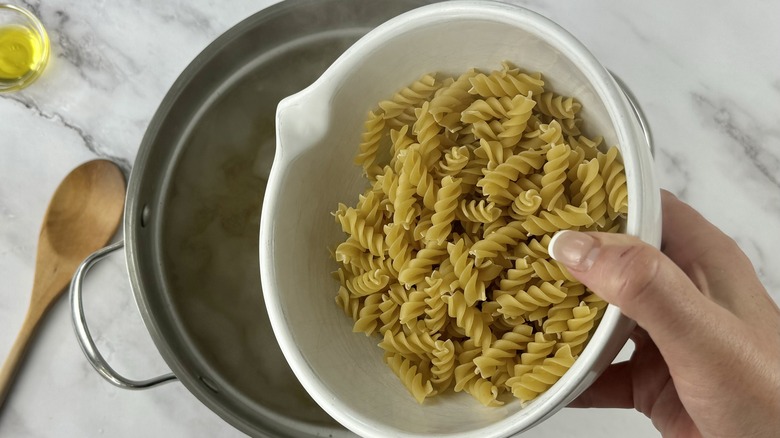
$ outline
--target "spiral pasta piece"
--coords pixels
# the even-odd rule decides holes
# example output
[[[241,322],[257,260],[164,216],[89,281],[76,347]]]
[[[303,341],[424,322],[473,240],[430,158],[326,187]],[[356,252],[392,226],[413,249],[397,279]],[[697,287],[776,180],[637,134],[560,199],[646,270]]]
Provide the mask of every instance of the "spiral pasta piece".
[[[382,191],[367,190],[366,194],[360,195],[356,209],[359,215],[365,218],[365,222],[376,229],[379,229],[381,223],[384,215],[384,210],[382,204],[384,197]]]
[[[485,223],[491,223],[497,220],[501,213],[501,209],[497,208],[494,203],[483,200],[478,201],[476,200],[467,201],[466,199],[462,199],[459,204],[456,213],[459,220],[463,221]]]
[[[507,158],[512,155],[510,150],[504,148],[503,144],[498,141],[491,141],[483,139],[480,139],[478,148],[474,152],[476,156],[487,160],[487,169],[490,170],[494,169],[500,164],[506,161]]]
[[[394,202],[398,184],[398,177],[390,166],[384,166],[382,174],[377,176],[376,181],[374,185],[374,189],[381,192],[384,196],[381,202],[382,207],[387,211],[391,211]]]
[[[609,205],[612,210],[610,217],[613,218],[620,214],[626,214],[628,209],[627,184],[623,166],[618,159],[618,152],[616,147],[611,147],[606,154],[599,153],[597,157],[598,159],[608,196]]]
[[[382,235],[375,230],[373,226],[368,225],[365,220],[359,216],[357,211],[353,209],[347,209],[342,216],[337,215],[342,224],[342,228],[346,233],[350,234],[353,239],[358,242],[361,247],[368,251],[373,255],[380,256],[384,253],[384,240]]]
[[[432,225],[428,230],[425,236],[426,240],[434,241],[438,244],[443,244],[448,237],[452,230],[452,222],[455,218],[455,212],[458,206],[458,199],[461,194],[461,180],[450,176],[442,178],[441,188],[437,191],[434,213],[431,218]]]
[[[418,403],[422,404],[426,397],[432,396],[436,394],[430,381],[423,376],[418,370],[418,366],[413,364],[409,359],[405,358],[400,354],[392,354],[385,357],[386,362],[390,368],[401,381]]]
[[[581,352],[587,339],[589,331],[594,327],[594,322],[597,312],[597,308],[591,308],[584,303],[572,309],[573,318],[567,321],[567,330],[561,333],[561,343],[567,345],[571,350],[572,354],[577,355]]]
[[[454,378],[455,363],[455,348],[452,340],[443,341],[439,340],[435,341],[432,352],[431,369],[431,379],[434,389],[440,391],[449,387]]]
[[[389,259],[382,257],[375,257],[368,253],[362,253],[349,264],[343,266],[344,270],[350,273],[353,277],[361,275],[371,271],[378,271],[382,274],[394,277],[397,276],[397,271],[392,268],[392,264]]]
[[[374,294],[366,297],[360,310],[353,326],[353,332],[361,332],[370,335],[376,332],[376,330],[379,324],[379,319],[381,312],[379,305],[382,301],[382,296],[378,294]]]
[[[498,135],[501,142],[504,147],[514,147],[521,139],[531,117],[533,108],[536,104],[530,97],[519,95],[512,98],[510,108],[507,112],[506,119],[501,122],[502,131]]]
[[[476,308],[468,305],[464,296],[460,291],[457,291],[446,297],[448,308],[448,315],[454,319],[456,325],[464,330],[465,334],[470,338],[478,345],[483,346],[489,345],[492,340],[492,334],[485,321],[484,315]]]
[[[482,237],[483,239],[494,233],[498,230],[508,225],[510,220],[505,216],[499,216],[496,220],[490,223],[484,225],[483,230]]]
[[[512,382],[511,386],[513,394],[523,402],[531,401],[540,394],[548,389],[573,365],[575,359],[567,344],[558,350],[553,357],[545,359],[542,364],[534,367],[532,372],[521,375],[519,379]]]
[[[539,78],[534,77],[524,73],[512,73],[505,71],[503,72],[494,72],[489,75],[482,74],[478,74],[469,80],[472,86],[469,93],[487,97],[495,97],[524,95],[542,93],[544,82]]]
[[[529,216],[536,214],[542,203],[542,197],[536,189],[532,189],[528,190],[524,190],[516,197],[511,206],[511,210],[510,215],[513,219],[520,220],[524,219]]]
[[[490,283],[495,279],[503,272],[505,268],[501,258],[498,257],[490,260],[485,259],[475,260],[475,266],[478,270],[478,277],[481,282]]]
[[[539,150],[549,146],[549,142],[547,142],[540,137],[542,133],[541,128],[542,123],[540,121],[537,116],[531,115],[527,124],[528,128],[524,133],[522,137],[518,142],[515,149],[522,150]]]
[[[468,339],[462,342],[454,343],[456,356],[456,366],[454,372],[454,392],[462,392],[470,382],[477,377],[476,366],[473,361],[481,352],[482,347],[476,343],[473,339]]]
[[[603,138],[599,136],[591,139],[583,135],[568,135],[567,140],[573,150],[578,149],[584,152],[583,160],[591,160],[598,157],[600,151],[599,149],[603,142]]]
[[[456,147],[454,146],[445,153],[443,159],[439,164],[439,177],[450,176],[456,177],[461,170],[466,166],[470,159],[471,154],[468,147],[464,146]]]
[[[380,314],[379,319],[382,325],[378,329],[379,333],[384,336],[386,332],[397,333],[401,330],[400,317],[400,307],[407,299],[407,295],[405,290],[399,283],[394,283],[390,285],[390,290],[387,294],[382,294],[382,301],[379,305]]]
[[[441,158],[442,152],[440,148],[442,142],[440,136],[442,128],[436,121],[430,111],[430,106],[429,102],[425,102],[416,112],[417,119],[414,123],[413,128],[413,132],[416,136],[417,140],[420,145],[420,152],[426,168],[431,168]]]
[[[427,172],[425,172],[418,184],[416,192],[419,197],[422,198],[422,205],[425,209],[432,210],[435,208],[435,203],[437,199],[437,195],[440,188],[431,174]]]
[[[559,143],[550,148],[546,155],[547,162],[544,165],[544,175],[542,178],[542,188],[540,192],[543,201],[541,206],[548,211],[558,208],[565,202],[564,189],[563,183],[566,179],[566,172],[568,161],[568,157],[571,151],[570,147],[564,143]]]
[[[570,274],[568,270],[557,261],[540,258],[533,262],[531,265],[536,276],[545,281],[559,281],[557,280],[576,282],[577,280]]]
[[[439,274],[434,273],[430,278],[426,279],[428,286],[422,289],[428,295],[424,299],[426,306],[424,310],[425,316],[423,320],[428,333],[433,334],[441,332],[449,321],[445,299],[445,294],[450,292],[449,288],[445,281],[445,279],[438,270]]]
[[[559,303],[565,299],[567,295],[563,286],[558,282],[554,283],[548,282],[543,282],[538,285],[532,285],[526,290],[522,290],[518,293],[514,295],[506,294],[500,296],[495,300],[502,306],[498,309],[500,313],[509,317],[526,317],[539,308],[548,306]]]
[[[408,287],[420,284],[423,282],[427,274],[431,273],[431,267],[440,263],[447,257],[447,250],[439,247],[427,247],[418,251],[415,255],[404,267],[399,273],[398,280],[403,284]]]
[[[436,340],[427,333],[411,332],[408,336],[403,330],[396,333],[392,333],[388,331],[384,333],[383,340],[377,345],[388,353],[400,354],[406,357],[418,356],[421,359],[425,359],[428,353],[434,349]]]
[[[490,121],[480,121],[474,122],[471,126],[471,133],[474,138],[474,142],[482,140],[501,142],[501,133],[503,133],[505,129],[500,120],[492,120]]]
[[[546,143],[551,146],[558,144],[565,144],[562,129],[560,124],[557,120],[553,120],[547,124],[539,124],[539,134],[538,138]]]
[[[456,176],[461,180],[464,190],[472,189],[483,176],[482,170],[486,168],[488,161],[486,158],[473,157]]]
[[[590,160],[577,166],[577,179],[580,183],[579,190],[579,195],[573,198],[572,202],[579,205],[586,204],[589,216],[597,223],[603,226],[606,222],[605,214],[607,210],[606,195],[604,188],[604,180],[600,173],[599,164],[597,160]]]
[[[517,180],[520,175],[524,175],[529,173],[533,170],[539,170],[545,163],[545,155],[542,151],[534,150],[532,151],[524,151],[510,157],[506,161],[498,165],[494,170],[486,171],[483,178],[477,182],[477,186],[481,188],[488,200],[505,193],[511,181]],[[509,198],[515,199],[510,193]]]
[[[391,99],[379,102],[378,105],[384,113],[383,117],[390,120],[392,124],[404,124],[414,121],[414,109],[433,95],[438,88],[435,77],[429,74],[423,76],[408,87],[397,92]]]
[[[483,378],[488,378],[493,376],[498,372],[500,367],[505,367],[508,362],[517,356],[517,352],[525,349],[529,342],[533,340],[532,334],[533,328],[527,325],[520,325],[513,328],[513,330],[504,334],[501,338],[495,341],[478,356],[473,359],[477,370]]]
[[[401,225],[406,229],[409,229],[414,220],[415,214],[414,206],[416,202],[415,196],[416,192],[416,188],[412,184],[408,174],[402,173],[399,178],[397,188],[395,195],[395,200],[393,203],[393,221]]]
[[[413,222],[410,227],[411,231],[412,239],[411,239],[414,245],[417,246],[417,242],[423,241],[426,234],[428,230],[432,225],[431,219],[433,214],[433,210],[429,210],[421,210],[419,216],[416,217],[416,222]]]
[[[436,94],[431,101],[429,111],[433,116],[435,121],[450,131],[459,131],[462,127],[460,123],[460,114],[472,101],[474,97],[467,92],[471,87],[470,79],[478,73],[472,69],[462,75],[450,85],[446,87],[442,87]]]
[[[519,243],[515,248],[513,254],[516,257],[527,257],[532,259],[549,258],[548,248],[551,238],[549,234],[546,234],[540,237],[531,238],[525,242]]]
[[[545,92],[535,96],[535,99],[538,104],[539,111],[544,114],[559,119],[574,119],[582,106],[571,97],[566,97],[549,92]]]
[[[455,267],[452,263],[451,258],[443,260],[439,266],[438,275],[444,280],[442,286],[442,293],[448,293],[452,292],[459,287],[459,276],[455,271]],[[463,238],[461,239],[467,242],[469,239]]]
[[[401,169],[401,176],[406,175],[409,179],[409,184],[416,188],[420,185],[425,183],[426,178],[428,171],[424,162],[424,154],[422,150],[422,145],[415,143],[405,150],[405,155]]]
[[[547,318],[543,324],[543,329],[544,333],[557,335],[568,329],[567,321],[573,318],[573,308],[577,306],[579,302],[579,297],[575,296],[568,296],[562,301],[549,308]]]
[[[461,122],[468,124],[472,124],[481,121],[488,121],[492,119],[508,118],[508,112],[513,108],[512,99],[506,96],[498,98],[494,97],[489,97],[485,99],[479,99],[474,101],[465,109],[461,113]]]
[[[385,120],[381,114],[376,114],[370,111],[368,117],[364,125],[364,132],[362,135],[362,141],[359,146],[359,151],[354,160],[355,164],[362,166],[369,179],[374,179],[377,174],[381,172],[381,168],[375,164],[381,140],[383,136],[385,125]]]
[[[409,233],[409,231],[404,228],[402,224],[393,223],[384,226],[385,242],[388,254],[392,261],[392,268],[396,271],[400,273],[412,258],[412,248]]]
[[[564,134],[568,136],[576,136],[582,134],[581,128],[583,123],[583,119],[578,117],[570,119],[564,119],[560,120],[561,124],[561,128]]]
[[[415,143],[414,139],[409,136],[409,125],[405,125],[398,129],[391,129],[389,133],[391,144],[391,153],[393,157],[393,160],[396,160],[401,152],[406,150]],[[395,164],[395,162],[391,160],[391,165]]]
[[[514,221],[497,230],[483,239],[477,242],[471,247],[470,252],[478,259],[497,257],[499,253],[507,251],[509,246],[517,245],[520,241],[526,238],[526,231],[521,221]]]
[[[514,267],[507,270],[505,277],[500,280],[499,289],[494,290],[493,298],[495,299],[502,295],[508,294],[513,296],[525,290],[526,285],[536,276],[535,271],[528,259],[524,257],[515,260]]]
[[[482,404],[487,407],[497,407],[505,404],[497,399],[500,390],[490,381],[477,376],[476,378],[470,380],[468,384],[464,388],[466,392],[470,394]]]
[[[548,356],[553,353],[556,343],[555,337],[544,333],[536,332],[531,340],[526,343],[525,351],[520,356],[519,367],[515,366],[514,373],[517,376],[525,373],[522,371],[530,371],[535,366],[543,363]]]
[[[586,227],[594,224],[594,219],[588,214],[587,207],[587,203],[578,208],[568,204],[562,209],[556,208],[551,212],[543,211],[537,216],[528,216],[526,220],[522,223],[529,236],[538,236],[556,232],[560,230],[573,229],[577,229],[580,227]]]
[[[589,306],[592,309],[596,309],[596,313],[595,320],[599,320],[603,315],[605,311],[607,306],[607,302],[593,292],[590,292],[582,298],[582,302]],[[585,292],[583,289],[583,294]]]
[[[513,363],[507,362],[505,365],[497,369],[496,373],[488,379],[493,385],[497,387],[499,394],[499,396],[509,391],[506,383],[512,376]]]
[[[337,295],[335,299],[338,306],[342,308],[347,316],[350,316],[353,320],[357,320],[359,316],[359,312],[361,308],[361,304],[360,299],[351,295],[347,289],[343,286],[340,286]]]
[[[359,259],[365,251],[365,249],[357,239],[353,237],[349,237],[346,241],[338,245],[334,252],[334,255],[337,262],[350,264],[353,260]]]
[[[347,289],[356,297],[371,295],[384,290],[388,285],[390,278],[379,269],[367,272],[347,281]]]
[[[571,201],[572,205],[579,203],[574,199],[582,196],[581,189],[583,182],[581,178],[578,178],[578,173],[580,165],[590,161],[585,159],[586,152],[580,148],[572,148],[569,156],[568,165],[567,178],[570,183],[569,189],[572,194]]]
[[[451,133],[449,134],[455,137],[455,141],[458,146],[464,146],[468,147],[472,145],[480,139],[474,135],[473,130],[462,129],[464,130],[459,131],[455,133]],[[445,136],[448,132],[450,131],[445,131]]]
[[[479,274],[478,270],[475,266],[474,260],[469,256],[469,252],[466,247],[466,239],[460,239],[455,244],[449,243],[447,247],[449,254],[449,259],[458,277],[458,285],[463,291],[464,298],[467,305],[471,306],[479,300],[485,300],[486,296],[485,287],[485,282],[479,278]]]
[[[399,322],[411,328],[417,320],[418,317],[424,314],[427,305],[425,301],[427,295],[423,290],[411,289],[408,295],[408,301],[401,304],[399,315]]]

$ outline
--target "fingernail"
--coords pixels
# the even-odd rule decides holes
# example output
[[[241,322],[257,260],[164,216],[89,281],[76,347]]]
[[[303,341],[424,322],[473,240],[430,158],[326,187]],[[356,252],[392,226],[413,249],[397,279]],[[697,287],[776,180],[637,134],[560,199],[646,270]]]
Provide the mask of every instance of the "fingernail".
[[[578,271],[586,271],[591,268],[598,254],[599,249],[597,240],[591,236],[585,233],[568,230],[564,230],[556,233],[551,240],[548,247],[548,253],[552,258],[565,265],[568,269]]]

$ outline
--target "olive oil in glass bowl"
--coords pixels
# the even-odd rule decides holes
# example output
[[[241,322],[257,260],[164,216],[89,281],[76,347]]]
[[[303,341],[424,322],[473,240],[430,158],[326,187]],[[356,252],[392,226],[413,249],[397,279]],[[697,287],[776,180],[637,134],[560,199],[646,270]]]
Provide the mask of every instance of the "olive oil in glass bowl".
[[[40,76],[48,61],[50,46],[48,35],[39,20],[31,13],[24,9],[10,4],[0,3],[0,93],[19,90],[31,84]]]

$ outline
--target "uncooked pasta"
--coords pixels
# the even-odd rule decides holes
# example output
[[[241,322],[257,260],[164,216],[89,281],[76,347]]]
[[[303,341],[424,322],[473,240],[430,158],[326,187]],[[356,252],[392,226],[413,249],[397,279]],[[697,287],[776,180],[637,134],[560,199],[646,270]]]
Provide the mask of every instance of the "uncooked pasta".
[[[340,285],[335,301],[354,322],[353,332],[379,336],[386,364],[418,402],[447,391],[467,392],[485,406],[500,406],[515,397],[525,404],[547,390],[567,371],[582,352],[607,304],[573,278],[547,251],[551,235],[562,229],[618,232],[627,214],[626,175],[616,146],[606,147],[600,137],[586,137],[579,114],[582,105],[573,97],[554,94],[539,73],[527,73],[506,63],[490,74],[472,70],[451,79],[428,73],[369,112],[354,162],[361,167],[369,185],[352,207],[339,203],[334,215],[346,238],[333,250],[338,267],[334,274]]]

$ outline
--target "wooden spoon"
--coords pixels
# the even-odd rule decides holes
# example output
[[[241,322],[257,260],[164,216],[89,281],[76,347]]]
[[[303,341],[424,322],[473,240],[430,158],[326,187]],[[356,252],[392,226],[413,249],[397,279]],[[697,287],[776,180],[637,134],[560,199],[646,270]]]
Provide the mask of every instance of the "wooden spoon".
[[[115,233],[121,218],[124,204],[125,184],[123,173],[113,162],[106,160],[95,160],[82,164],[66,176],[53,195],[45,215],[39,238],[32,297],[25,320],[7,359],[0,370],[0,409],[3,404],[30,339],[44,314],[65,289],[79,264],[89,255],[104,246]]]

